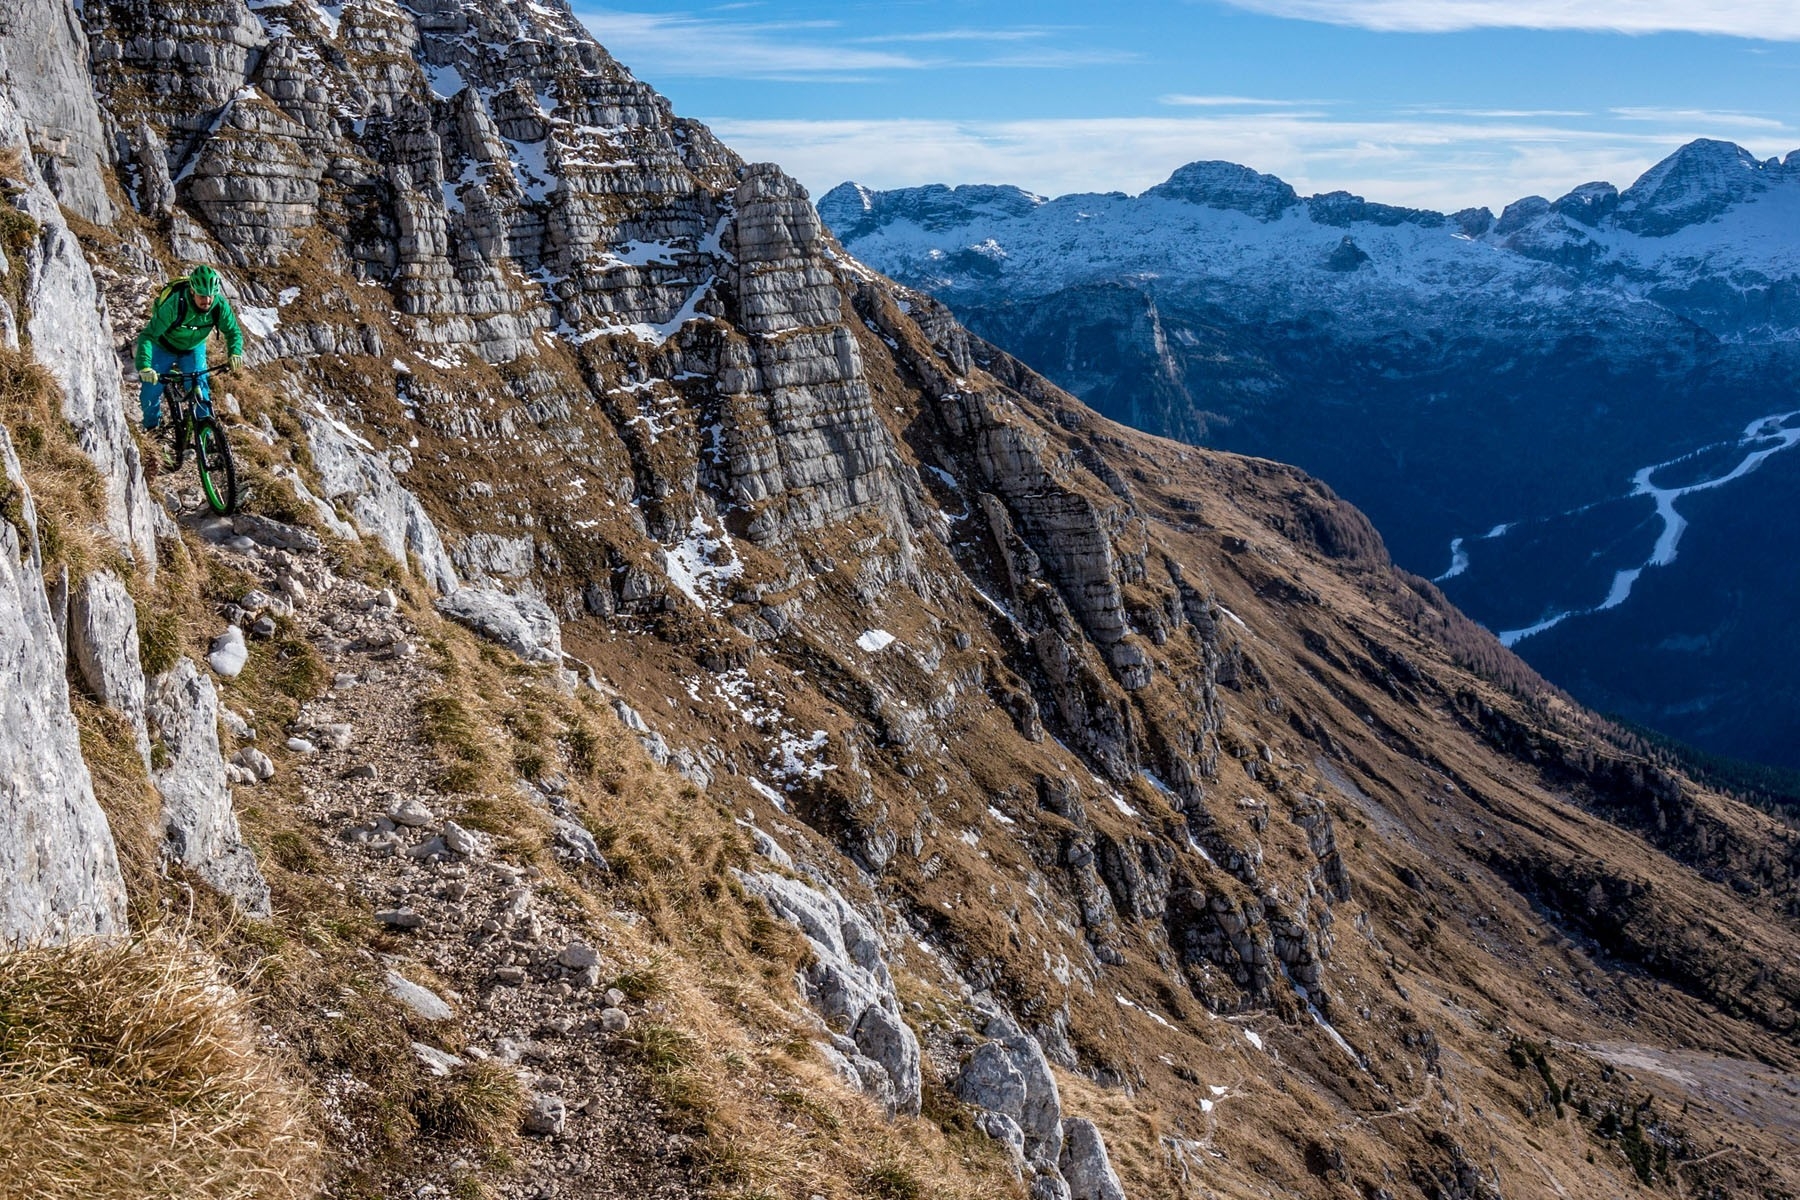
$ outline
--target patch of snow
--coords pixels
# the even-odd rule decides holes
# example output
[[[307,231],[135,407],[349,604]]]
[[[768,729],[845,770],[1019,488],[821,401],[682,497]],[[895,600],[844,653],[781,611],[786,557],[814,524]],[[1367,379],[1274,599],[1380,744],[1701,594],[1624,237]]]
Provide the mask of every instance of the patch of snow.
[[[959,839],[965,844],[971,847],[978,847],[981,841],[979,833],[973,830],[965,830],[959,835]]]
[[[1168,800],[1173,805],[1179,805],[1179,798],[1172,788],[1153,772],[1146,768],[1139,770],[1140,777],[1150,784],[1152,788]]]
[[[602,336],[628,334],[649,345],[661,347],[690,321],[701,317],[699,306],[717,282],[717,276],[709,277],[691,293],[682,307],[667,321],[657,324],[638,322],[627,325],[608,325],[577,333],[565,324],[557,331],[578,345]]]
[[[716,534],[701,515],[696,514],[690,524],[688,536],[664,552],[664,570],[671,582],[702,610],[716,610],[724,604],[723,586],[743,574],[744,566],[727,531],[721,528]]]
[[[677,255],[680,251],[668,242],[647,242],[632,240],[610,250],[603,261],[604,265],[646,266],[651,265],[678,265]]]
[[[759,779],[752,776],[749,780],[750,787],[759,795],[768,800],[781,811],[786,812],[787,808],[786,797],[779,791]]]
[[[1800,410],[1761,417],[1747,424],[1734,447],[1744,453],[1728,470],[1695,483],[1671,488],[1654,483],[1655,473],[1717,447],[1707,446],[1680,457],[1640,469],[1634,474],[1628,498],[1649,497],[1663,526],[1647,560],[1640,566],[1615,571],[1606,596],[1596,606],[1559,611],[1529,627],[1498,632],[1496,636],[1507,647],[1548,630],[1569,619],[1619,607],[1627,601],[1646,568],[1672,565],[1676,560],[1679,543],[1689,524],[1674,505],[1685,496],[1726,486],[1754,472],[1767,459],[1800,445],[1800,427],[1789,427],[1789,423],[1800,417]],[[1502,526],[1491,537],[1508,527]]]
[[[698,253],[724,259],[728,262],[735,263],[736,259],[734,255],[723,249],[722,242],[723,234],[729,226],[733,213],[727,212],[717,223],[711,232],[701,239],[697,247]]]
[[[788,730],[781,730],[770,764],[770,772],[784,781],[820,778],[836,767],[814,760],[824,748],[829,740],[825,730],[816,730],[806,739]]]
[[[879,652],[895,642],[896,638],[886,630],[878,629],[872,629],[866,631],[857,638],[856,644],[865,651],[871,653]]]
[[[1464,538],[1458,537],[1453,539],[1450,546],[1451,564],[1447,570],[1433,579],[1433,583],[1440,583],[1458,576],[1466,572],[1470,564],[1469,554],[1464,548]]]
[[[310,6],[325,26],[330,40],[338,39],[341,20],[341,3],[331,2],[323,3],[316,0]]]
[[[450,99],[462,91],[466,84],[459,69],[453,65],[421,64],[431,91],[439,99]]]
[[[295,285],[282,290],[277,297],[278,306],[285,307],[297,300],[301,293],[301,289]]]
[[[271,335],[279,325],[278,309],[240,304],[234,308],[240,323],[245,330],[259,337],[265,338]]]
[[[1366,1072],[1367,1068],[1361,1057],[1317,1008],[1310,996],[1288,972],[1286,964],[1282,962],[1281,970],[1298,998],[1302,1001],[1315,1023],[1330,1037],[1333,1042],[1356,1062],[1359,1068]]]
[[[1017,823],[1014,820],[990,804],[987,811],[991,818],[1004,825],[1013,825]]]
[[[1117,792],[1109,792],[1109,798],[1115,807],[1124,815],[1135,818],[1142,815]]]
[[[542,202],[558,187],[560,180],[549,166],[548,157],[552,142],[547,138],[534,142],[520,142],[502,137],[509,150],[515,176],[521,189],[530,200]]]
[[[1244,1029],[1243,1032],[1246,1038],[1257,1050],[1264,1050],[1264,1043],[1260,1036],[1254,1030]]]
[[[1134,1002],[1121,994],[1114,993],[1118,1005],[1141,1012],[1159,1024],[1167,1028],[1173,1029],[1176,1027],[1172,1023],[1158,1013]]]

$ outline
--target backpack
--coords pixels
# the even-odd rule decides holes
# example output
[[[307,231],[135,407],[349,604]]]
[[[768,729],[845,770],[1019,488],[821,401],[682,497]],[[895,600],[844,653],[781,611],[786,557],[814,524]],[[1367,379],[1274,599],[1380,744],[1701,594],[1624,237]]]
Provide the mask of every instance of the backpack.
[[[156,293],[152,302],[151,311],[155,313],[179,288],[184,291],[183,297],[185,306],[185,291],[189,283],[188,276],[181,276],[166,282]]]

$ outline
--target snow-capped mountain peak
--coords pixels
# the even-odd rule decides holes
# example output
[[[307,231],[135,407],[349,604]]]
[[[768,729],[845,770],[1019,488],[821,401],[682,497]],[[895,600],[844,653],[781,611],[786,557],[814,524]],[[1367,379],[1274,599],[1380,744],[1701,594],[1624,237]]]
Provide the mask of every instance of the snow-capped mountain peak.
[[[1198,161],[1180,167],[1163,183],[1149,189],[1145,194],[1220,209],[1244,212],[1263,221],[1274,220],[1301,201],[1293,187],[1275,176],[1259,173],[1247,167],[1225,161]]]
[[[1765,191],[1793,173],[1776,158],[1761,162],[1740,145],[1702,138],[1684,146],[1653,167],[1619,197],[1619,227],[1646,237],[1666,236],[1686,226],[1712,220],[1731,207]]]
[[[1046,202],[1046,198],[1010,185],[964,185],[952,188],[940,184],[877,193],[859,184],[845,182],[827,192],[816,204],[820,215],[841,238],[849,239],[861,232],[899,218],[909,220],[926,230],[944,230],[986,219],[1002,219],[1023,216]]]

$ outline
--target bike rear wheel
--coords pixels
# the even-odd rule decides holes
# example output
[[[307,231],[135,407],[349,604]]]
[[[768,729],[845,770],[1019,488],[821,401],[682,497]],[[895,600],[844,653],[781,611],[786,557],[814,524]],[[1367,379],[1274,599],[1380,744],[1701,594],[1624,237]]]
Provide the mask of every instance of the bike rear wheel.
[[[196,428],[194,440],[197,468],[204,494],[210,507],[218,515],[229,515],[234,512],[238,501],[237,481],[234,463],[225,430],[211,419],[200,422]]]
[[[166,394],[160,443],[163,468],[171,473],[179,470],[184,463],[187,444],[190,438],[187,410],[176,395]]]

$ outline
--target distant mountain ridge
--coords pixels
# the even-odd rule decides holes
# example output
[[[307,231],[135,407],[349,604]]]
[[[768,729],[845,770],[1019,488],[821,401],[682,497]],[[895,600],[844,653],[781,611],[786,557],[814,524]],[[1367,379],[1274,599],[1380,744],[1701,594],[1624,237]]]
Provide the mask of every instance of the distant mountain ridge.
[[[1732,143],[1698,139],[1676,151],[1623,191],[1607,182],[1584,183],[1556,200],[1531,195],[1506,206],[1498,217],[1485,207],[1446,213],[1374,202],[1341,190],[1302,197],[1285,181],[1237,164],[1215,161],[1189,163],[1135,199],[1122,193],[1076,194],[1051,200],[1009,185],[925,186],[877,193],[854,183],[841,184],[818,200],[819,213],[840,237],[910,280],[947,295],[983,291],[997,275],[957,256],[994,239],[999,249],[980,256],[990,263],[1004,262],[1011,292],[1108,278],[1127,263],[1168,275],[1207,274],[1206,265],[1182,254],[1181,235],[1201,232],[1207,220],[1169,211],[1167,204],[1249,217],[1258,224],[1340,230],[1411,228],[1442,231],[1467,244],[1466,260],[1484,266],[1481,247],[1570,272],[1566,278],[1539,276],[1542,282],[1578,289],[1599,282],[1674,286],[1656,290],[1657,301],[1721,337],[1742,333],[1743,318],[1773,303],[1774,331],[1800,336],[1800,312],[1791,293],[1800,264],[1800,151],[1762,161]],[[1164,239],[1110,240],[1120,224],[1138,233],[1138,217],[1172,221]],[[1739,299],[1731,305],[1698,284],[1723,274]],[[947,248],[929,236],[988,233],[962,247]]]
[[[1800,151],[1764,160],[1729,142],[1700,140],[1682,147],[1626,187],[1591,181],[1560,196],[1446,213],[1381,203],[1341,191],[1304,196],[1280,178],[1227,162],[1191,162],[1140,195],[1080,194],[1048,199],[1008,186],[923,187],[881,192],[846,183],[819,199],[820,215],[861,259],[948,302],[968,325],[1110,415],[1156,433],[1302,464],[1371,514],[1403,564],[1442,581],[1457,602],[1499,632],[1538,630],[1517,642],[1522,654],[1590,702],[1721,752],[1795,763],[1800,702],[1770,706],[1766,656],[1733,613],[1765,611],[1762,600],[1737,601],[1731,573],[1682,582],[1682,562],[1655,563],[1656,501],[1632,481],[1650,466],[1736,442],[1752,424],[1783,415],[1800,385]],[[1781,534],[1729,498],[1748,494],[1736,480],[1727,490],[1678,502],[1708,508],[1709,522],[1682,552],[1742,559]],[[1630,604],[1612,595],[1618,571],[1656,566],[1639,580]],[[1749,625],[1781,646],[1791,637],[1770,618]],[[1610,504],[1603,543],[1593,543],[1596,507]],[[1691,675],[1709,680],[1704,696],[1673,681]],[[1647,613],[1646,603],[1674,585],[1667,609]],[[1474,553],[1474,568],[1450,572],[1460,553]],[[1758,472],[1796,470],[1775,455]],[[1626,655],[1613,639],[1647,647]]]

